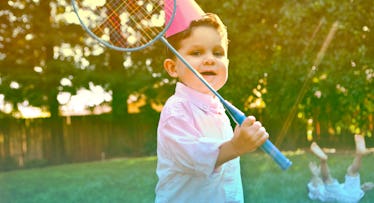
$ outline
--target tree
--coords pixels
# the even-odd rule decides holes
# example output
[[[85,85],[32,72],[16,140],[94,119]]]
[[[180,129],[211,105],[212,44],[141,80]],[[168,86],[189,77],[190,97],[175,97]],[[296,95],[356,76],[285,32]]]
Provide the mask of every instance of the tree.
[[[297,113],[294,118],[286,137],[292,136],[294,141],[295,135],[306,129],[307,121],[312,117],[315,124],[320,123],[321,131],[320,137],[327,137],[335,132],[335,135],[351,133],[359,129],[369,135],[373,132],[372,115],[373,98],[372,81],[373,36],[369,30],[374,25],[373,18],[374,12],[370,1],[320,1],[305,2],[295,1],[267,1],[237,0],[233,1],[219,1],[215,4],[199,1],[205,11],[218,13],[228,28],[231,41],[229,50],[230,62],[229,83],[221,90],[222,94],[242,109],[246,98],[253,95],[252,91],[259,85],[258,80],[267,75],[267,92],[263,99],[267,106],[262,112],[263,123],[271,133],[271,139],[277,139],[277,135],[282,127],[291,109],[296,105]],[[308,79],[308,74],[312,69],[313,64],[326,36],[334,22],[339,22],[339,27],[316,72],[312,78]],[[301,88],[307,80],[311,80],[307,85],[305,94],[299,104],[294,104]],[[305,140],[306,136],[301,133],[300,141]],[[256,113],[256,109],[246,113]],[[316,97],[320,92],[322,97]]]

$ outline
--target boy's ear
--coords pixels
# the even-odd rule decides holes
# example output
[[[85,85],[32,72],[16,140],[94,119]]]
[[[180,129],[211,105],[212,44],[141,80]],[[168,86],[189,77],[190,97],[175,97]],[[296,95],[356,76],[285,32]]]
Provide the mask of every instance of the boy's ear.
[[[175,61],[169,58],[167,59],[165,59],[163,65],[164,65],[164,69],[167,71],[170,76],[174,78],[178,77],[178,75],[176,69],[176,65]]]

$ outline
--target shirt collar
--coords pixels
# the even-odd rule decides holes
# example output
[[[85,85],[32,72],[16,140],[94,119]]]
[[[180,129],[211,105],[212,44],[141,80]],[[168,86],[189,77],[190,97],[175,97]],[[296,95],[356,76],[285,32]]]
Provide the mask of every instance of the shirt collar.
[[[225,110],[223,106],[217,97],[209,94],[205,94],[197,91],[187,86],[180,82],[177,82],[176,87],[175,95],[184,98],[188,99],[192,104],[196,106],[200,109],[206,112],[219,113],[224,113]]]

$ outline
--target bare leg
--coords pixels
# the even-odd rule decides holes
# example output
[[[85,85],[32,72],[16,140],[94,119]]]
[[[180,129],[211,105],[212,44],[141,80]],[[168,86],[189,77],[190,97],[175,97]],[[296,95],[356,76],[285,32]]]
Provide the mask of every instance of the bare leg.
[[[360,135],[355,135],[354,138],[355,139],[356,151],[355,157],[351,165],[349,166],[347,170],[347,174],[350,176],[357,176],[359,172],[360,167],[361,167],[362,158],[366,153],[367,155],[367,151],[364,137]]]
[[[323,151],[317,144],[316,142],[313,142],[310,147],[312,152],[320,159],[320,168],[322,180],[325,182],[323,183],[329,184],[333,182],[333,179],[329,171],[328,165],[327,163],[328,157]]]
[[[312,174],[312,177],[310,181],[314,187],[318,187],[318,186],[323,184],[323,182],[320,176],[320,169],[315,162],[310,162],[309,164],[309,168]]]

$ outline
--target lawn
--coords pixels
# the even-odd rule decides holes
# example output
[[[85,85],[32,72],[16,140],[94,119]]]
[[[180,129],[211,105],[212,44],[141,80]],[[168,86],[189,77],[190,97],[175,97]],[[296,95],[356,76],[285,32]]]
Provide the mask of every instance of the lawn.
[[[154,190],[157,180],[155,172],[156,164],[156,157],[147,157],[145,158],[133,158],[129,159],[123,158],[96,162],[73,164],[0,173],[0,202],[10,203],[15,202],[33,202],[37,203],[50,202],[56,203],[83,202],[124,202],[137,203],[154,201]],[[309,161],[316,160],[309,152],[298,151],[300,152],[287,153],[287,157],[294,163],[287,171],[283,171],[266,155],[262,152],[256,152],[242,157],[242,172],[245,200],[247,202],[265,203],[298,202],[313,202],[308,200],[306,186],[310,176],[307,166]],[[341,181],[348,166],[353,157],[351,153],[341,153],[337,154],[330,154],[331,172]],[[369,154],[364,160],[361,172],[362,181],[374,181],[374,154]],[[374,202],[374,191],[369,191],[361,202]]]

